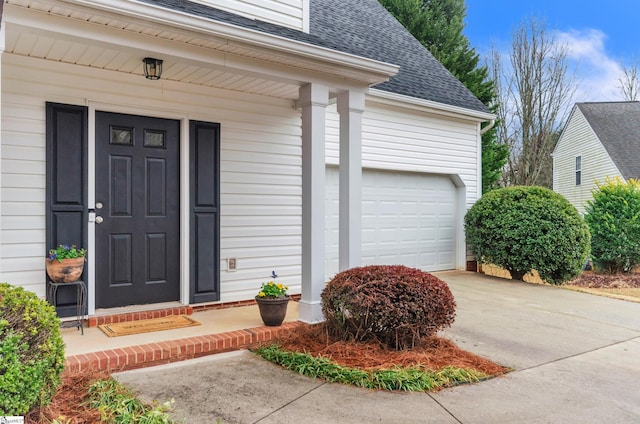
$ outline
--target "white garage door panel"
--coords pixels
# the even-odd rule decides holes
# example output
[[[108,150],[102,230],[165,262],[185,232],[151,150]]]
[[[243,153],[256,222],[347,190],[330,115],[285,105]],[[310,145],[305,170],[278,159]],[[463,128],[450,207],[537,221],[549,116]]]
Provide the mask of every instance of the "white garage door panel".
[[[362,209],[362,264],[401,264],[431,271],[455,269],[455,260],[456,189],[449,177],[443,176],[409,173],[399,173],[370,170],[363,170]],[[327,168],[327,218],[326,222],[327,266],[327,278],[331,278],[338,270],[338,239],[339,235],[338,172],[337,168]]]

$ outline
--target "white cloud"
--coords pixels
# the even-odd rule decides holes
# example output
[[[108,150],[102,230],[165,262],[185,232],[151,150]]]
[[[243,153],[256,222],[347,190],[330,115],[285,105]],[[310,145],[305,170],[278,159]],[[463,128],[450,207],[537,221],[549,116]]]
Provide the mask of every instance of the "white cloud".
[[[565,32],[558,32],[555,37],[559,43],[566,45],[569,58],[575,67],[578,80],[578,86],[575,100],[579,102],[590,101],[618,101],[623,100],[619,87],[619,81],[622,71],[620,64],[607,53],[605,45],[606,35],[602,31],[594,29],[572,30]]]

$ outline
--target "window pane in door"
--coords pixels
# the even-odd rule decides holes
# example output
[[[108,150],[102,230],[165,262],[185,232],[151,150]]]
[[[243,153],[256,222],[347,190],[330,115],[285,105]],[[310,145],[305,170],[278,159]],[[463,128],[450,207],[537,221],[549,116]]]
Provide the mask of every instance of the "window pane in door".
[[[165,147],[165,135],[163,131],[150,130],[144,129],[144,147]]]
[[[126,128],[111,126],[110,129],[111,134],[110,135],[110,143],[113,144],[128,145],[132,145],[133,139],[133,128]]]

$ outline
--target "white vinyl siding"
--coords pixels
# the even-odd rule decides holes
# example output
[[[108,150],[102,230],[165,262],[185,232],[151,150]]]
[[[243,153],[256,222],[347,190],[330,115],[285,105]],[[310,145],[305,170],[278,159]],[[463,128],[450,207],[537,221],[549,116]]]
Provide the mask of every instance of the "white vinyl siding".
[[[249,18],[268,22],[298,30],[304,30],[304,15],[305,3],[310,0],[189,0],[195,3],[199,3]]]
[[[226,302],[253,298],[262,282],[268,279],[274,269],[279,275],[279,281],[290,286],[293,293],[300,292],[301,255],[301,127],[300,112],[293,109],[290,101],[166,81],[148,81],[139,75],[129,75],[58,63],[44,61],[4,54],[2,58],[2,173],[1,177],[2,217],[0,280],[23,286],[41,296],[45,294],[44,256],[48,247],[45,242],[45,101],[80,105],[100,103],[111,105],[126,105],[125,113],[145,114],[145,110],[161,109],[169,117],[187,116],[191,119],[221,123],[221,297]],[[226,272],[226,259],[230,257],[237,258],[238,271]]]
[[[604,182],[606,177],[622,176],[578,107],[575,107],[553,153],[553,190],[566,197],[583,215],[586,202],[592,198],[592,190],[596,187],[596,182]],[[581,184],[576,186],[576,160],[577,156],[581,157]]]
[[[460,176],[466,190],[466,207],[471,207],[479,197],[478,142],[478,126],[475,122],[429,114],[379,104],[372,101],[367,101],[363,119],[362,154],[362,168],[374,168],[386,170]],[[327,134],[327,164],[339,165],[339,118],[334,105],[328,111]]]

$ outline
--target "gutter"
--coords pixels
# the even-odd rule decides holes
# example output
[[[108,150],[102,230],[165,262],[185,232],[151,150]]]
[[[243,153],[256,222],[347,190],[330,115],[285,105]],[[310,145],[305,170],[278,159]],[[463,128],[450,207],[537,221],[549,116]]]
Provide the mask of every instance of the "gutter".
[[[400,106],[405,108],[409,107],[418,110],[423,110],[427,109],[432,112],[437,114],[460,118],[462,116],[481,122],[485,122],[490,121],[490,125],[485,128],[495,125],[496,114],[488,113],[466,108],[408,96],[394,93],[378,89],[372,88],[369,91],[371,101],[392,105]]]
[[[491,119],[489,122],[489,125],[488,125],[480,130],[480,134],[481,136],[494,127],[496,121],[495,119]]]

